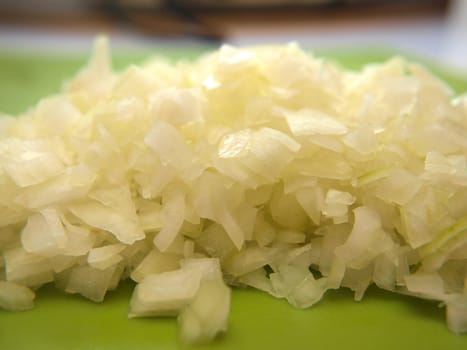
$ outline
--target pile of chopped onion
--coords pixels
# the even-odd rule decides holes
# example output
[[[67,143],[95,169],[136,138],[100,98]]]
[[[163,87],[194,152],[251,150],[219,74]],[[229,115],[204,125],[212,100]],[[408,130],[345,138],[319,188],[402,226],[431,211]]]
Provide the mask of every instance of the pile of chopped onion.
[[[137,282],[130,305],[129,317],[178,315],[183,339],[190,342],[205,341],[227,329],[231,286],[250,286],[284,299],[299,309],[316,304],[328,289],[351,288],[359,301],[371,283],[386,290],[439,301],[446,306],[448,327],[454,332],[467,332],[467,97],[456,97],[450,88],[419,65],[397,58],[352,73],[302,51],[295,45],[238,49],[227,46],[192,63],[170,63],[158,58],[116,74],[111,67],[106,38],[100,38],[90,63],[59,94],[42,99],[35,107],[16,117],[0,117],[0,306],[11,311],[32,308],[36,288],[53,281],[59,289],[100,302],[121,280],[130,278]]]

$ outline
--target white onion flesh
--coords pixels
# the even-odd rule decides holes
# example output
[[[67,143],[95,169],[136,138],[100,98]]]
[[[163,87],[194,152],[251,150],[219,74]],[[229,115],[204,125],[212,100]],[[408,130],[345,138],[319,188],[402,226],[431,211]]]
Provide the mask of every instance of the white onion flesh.
[[[35,293],[30,289],[24,286],[11,282],[0,281],[0,307],[6,310],[15,311],[22,311],[27,310],[33,308],[33,302],[35,297]]]
[[[287,300],[295,307],[305,308],[317,303],[328,289],[351,288],[359,301],[370,283],[391,291],[440,301],[447,305],[447,324],[457,334],[466,331],[467,223],[467,96],[456,97],[446,85],[420,66],[397,58],[352,72],[301,51],[296,45],[246,48],[224,47],[191,63],[171,64],[157,58],[119,73],[112,71],[107,41],[101,37],[89,65],[71,79],[61,93],[41,100],[37,106],[14,118],[0,117],[0,248],[1,258],[0,307],[17,311],[32,307],[33,290],[51,281],[68,293],[78,293],[98,303],[128,275],[138,283],[131,301],[129,316],[178,315],[182,337],[189,342],[208,341],[227,329],[231,290],[225,284],[250,286]],[[309,268],[319,271],[318,279]]]

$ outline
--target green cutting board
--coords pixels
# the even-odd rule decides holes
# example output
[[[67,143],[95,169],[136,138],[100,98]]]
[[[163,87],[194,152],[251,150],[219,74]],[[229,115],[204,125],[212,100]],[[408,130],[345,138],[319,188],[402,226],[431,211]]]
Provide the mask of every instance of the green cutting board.
[[[362,302],[355,302],[349,290],[329,291],[321,303],[307,310],[296,310],[283,301],[251,289],[233,291],[229,329],[228,333],[211,344],[187,348],[199,349],[320,349],[352,349],[403,350],[407,349],[442,350],[467,349],[467,336],[454,335],[446,329],[443,310],[435,303],[393,294],[370,287]],[[103,304],[95,304],[79,296],[62,294],[49,284],[38,290],[35,309],[29,311],[13,313],[0,310],[0,350],[42,349],[47,350],[116,350],[173,349],[186,348],[178,340],[176,320],[155,318],[149,319],[127,319],[128,304],[134,284],[127,280],[116,291],[109,293]],[[39,97],[59,91],[62,81],[73,74],[84,63],[84,57],[58,57],[0,52],[0,111],[10,114],[19,113],[38,101]],[[358,50],[353,52],[319,52],[350,68],[357,68],[368,61],[380,61],[390,56],[391,52]],[[174,59],[195,57],[206,49],[166,49],[152,51]],[[437,73],[449,81],[456,91],[467,91],[467,81],[432,65]],[[118,53],[115,64],[117,68],[122,68],[130,62],[139,62],[146,53],[135,54]]]

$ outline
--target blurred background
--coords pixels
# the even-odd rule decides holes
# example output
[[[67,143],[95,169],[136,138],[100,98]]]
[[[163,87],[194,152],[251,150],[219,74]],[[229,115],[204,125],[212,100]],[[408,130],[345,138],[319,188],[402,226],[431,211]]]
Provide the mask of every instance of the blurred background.
[[[62,52],[87,52],[96,33],[107,33],[111,38],[113,48],[124,51],[136,49],[158,47],[198,47],[215,46],[223,42],[239,45],[263,43],[280,43],[296,41],[304,47],[314,50],[334,48],[355,50],[359,49],[378,48],[415,55],[436,61],[461,72],[467,72],[467,1],[458,0],[218,0],[7,0],[0,0],[0,53],[15,50],[25,50],[49,53]]]

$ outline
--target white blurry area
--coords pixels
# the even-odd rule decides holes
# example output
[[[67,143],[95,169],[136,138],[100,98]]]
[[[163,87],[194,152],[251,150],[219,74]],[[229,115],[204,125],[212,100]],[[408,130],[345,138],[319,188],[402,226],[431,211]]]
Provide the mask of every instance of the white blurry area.
[[[227,33],[226,42],[235,45],[242,45],[296,42],[306,48],[362,48],[377,47],[413,54],[440,62],[451,68],[467,75],[467,0],[451,0],[449,6],[447,15],[415,18],[401,16],[400,19],[365,21],[365,23],[347,21],[338,25],[328,25],[316,24],[294,26],[290,21],[285,24],[280,22],[265,29],[254,25],[233,26]],[[65,32],[54,29],[43,29],[35,27],[0,23],[0,51],[13,49],[52,52],[87,52],[96,33],[91,29],[80,31],[66,30]],[[143,35],[131,28],[121,27],[110,30],[111,44],[116,50],[141,49],[148,49],[158,46],[202,46],[206,43],[193,38],[181,38],[177,39]],[[55,7],[55,11],[80,11],[79,0],[62,1],[60,6]],[[23,3],[31,3],[24,0],[0,0],[15,3],[18,7]],[[41,2],[43,9],[45,4],[54,2],[54,0],[45,0]]]
[[[448,19],[444,27],[443,34],[442,43],[440,50],[439,58],[441,61],[467,71],[467,1],[463,0],[457,0],[452,2],[452,4],[449,10],[449,14]]]

